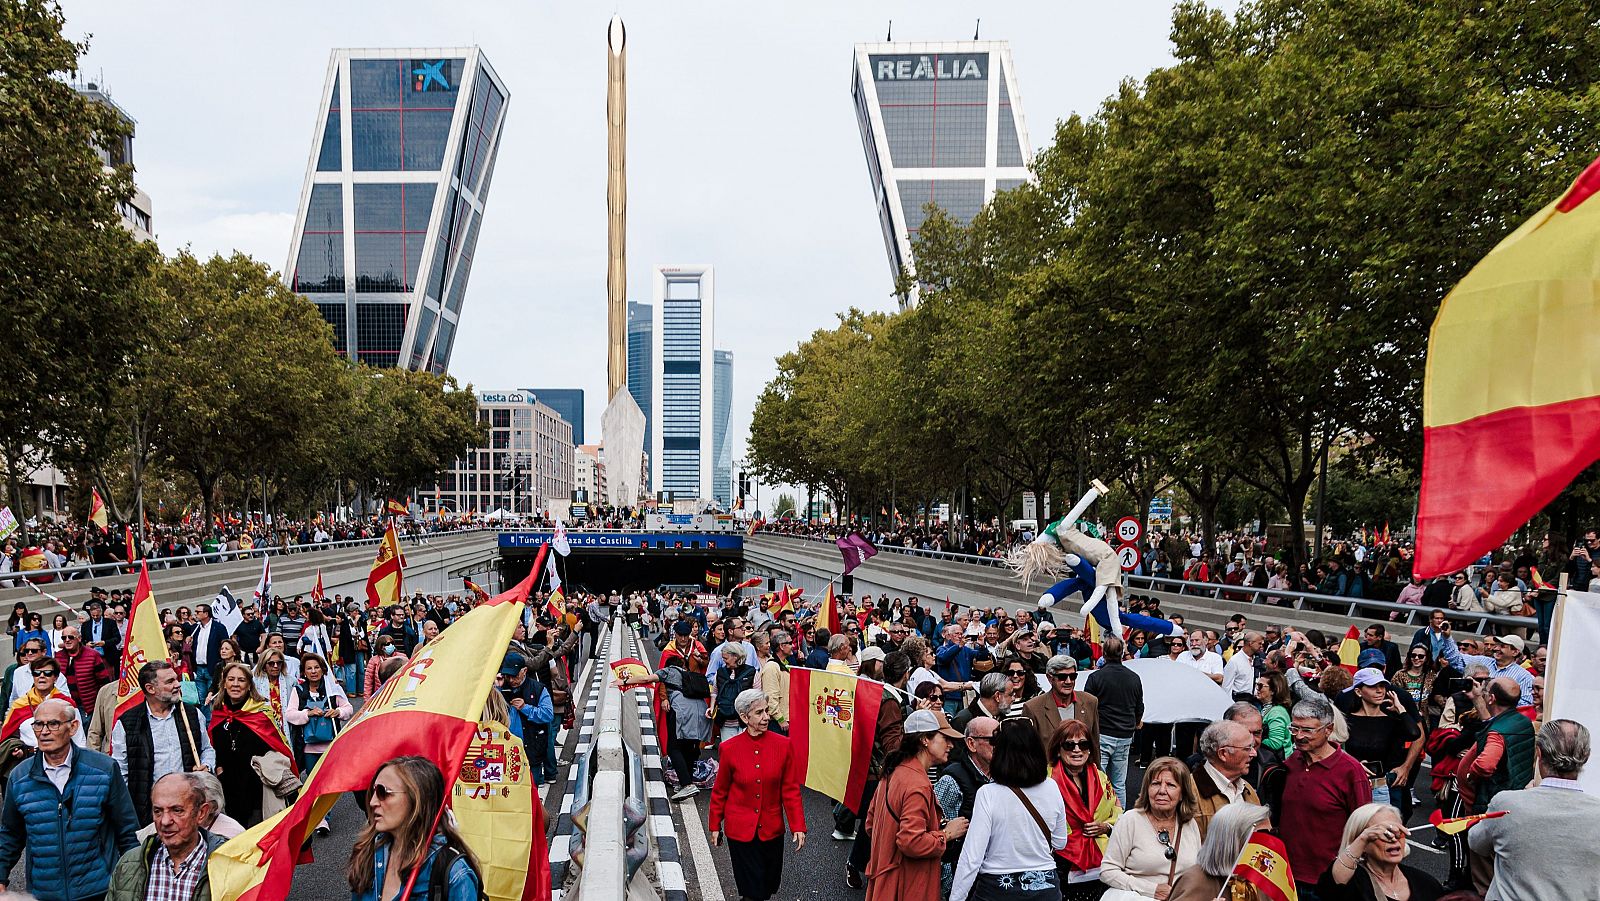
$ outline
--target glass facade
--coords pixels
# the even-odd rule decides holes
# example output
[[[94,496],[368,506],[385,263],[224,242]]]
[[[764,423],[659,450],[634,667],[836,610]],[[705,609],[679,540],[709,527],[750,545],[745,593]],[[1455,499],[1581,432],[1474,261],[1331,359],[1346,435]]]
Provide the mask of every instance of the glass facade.
[[[709,267],[662,267],[656,271],[654,318],[657,357],[652,360],[652,471],[655,492],[671,492],[675,499],[711,499],[714,486],[714,364],[710,347],[714,304],[711,289],[712,274]]]
[[[645,415],[645,434],[643,447],[647,450],[653,447],[652,414],[652,397],[653,333],[652,308],[649,304],[628,302],[628,360],[627,383],[628,389],[638,407]]]
[[[585,444],[584,435],[585,397],[583,389],[572,389],[533,389],[531,394],[541,403],[552,409],[571,426],[572,442],[575,446]]]
[[[499,508],[524,514],[547,510],[552,500],[564,505],[570,500],[574,484],[575,453],[570,426],[556,411],[526,391],[480,391],[478,398],[478,418],[488,431],[488,444],[468,451],[435,484],[420,486],[414,496],[430,513],[441,509],[458,512],[486,513]]]
[[[851,92],[892,277],[903,271],[914,273],[913,246],[930,202],[962,224],[967,224],[1002,185],[1029,179],[1027,136],[1015,94],[1009,49],[1005,42],[857,44]],[[916,286],[905,302],[915,303]]]
[[[338,349],[353,358],[377,365],[446,371],[463,306],[508,95],[476,47],[452,52],[335,50],[329,81],[327,111],[313,148],[306,204],[297,223],[288,280],[292,289],[312,300],[335,330]]]
[[[732,507],[732,445],[730,433],[733,380],[733,354],[726,350],[715,350],[714,355],[713,415],[713,484],[712,497],[724,510]]]

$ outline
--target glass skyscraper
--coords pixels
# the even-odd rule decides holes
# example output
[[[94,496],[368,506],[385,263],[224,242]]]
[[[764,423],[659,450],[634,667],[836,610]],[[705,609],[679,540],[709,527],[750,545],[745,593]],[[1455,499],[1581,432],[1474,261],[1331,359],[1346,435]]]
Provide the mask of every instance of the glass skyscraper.
[[[628,306],[628,321],[627,328],[628,352],[627,388],[641,411],[645,416],[645,434],[643,447],[646,452],[652,452],[652,403],[653,331],[652,305],[629,301]]]
[[[713,498],[713,372],[706,371],[713,366],[714,279],[711,265],[657,267],[654,273],[653,333],[660,338],[651,364],[653,392],[650,420],[653,430],[650,467],[654,492],[671,492],[676,500]]]
[[[586,443],[584,428],[585,404],[584,389],[525,389],[536,396],[537,402],[542,403],[557,411],[561,418],[571,424],[574,446]]]
[[[334,50],[329,66],[285,276],[291,288],[310,299],[333,327],[336,348],[348,357],[375,366],[446,371],[456,334],[508,102],[508,92],[478,48],[356,49]]]
[[[730,350],[714,350],[713,431],[713,445],[714,451],[712,496],[724,510],[731,508],[733,495],[732,482],[732,443],[730,439],[730,427],[733,379],[733,355]]]
[[[912,247],[926,214],[924,209],[930,202],[966,225],[998,191],[1016,187],[1031,176],[1027,168],[1031,153],[1008,43],[1003,41],[860,43],[855,47],[852,93],[892,278],[902,271],[915,275]],[[915,304],[915,287],[906,303]]]

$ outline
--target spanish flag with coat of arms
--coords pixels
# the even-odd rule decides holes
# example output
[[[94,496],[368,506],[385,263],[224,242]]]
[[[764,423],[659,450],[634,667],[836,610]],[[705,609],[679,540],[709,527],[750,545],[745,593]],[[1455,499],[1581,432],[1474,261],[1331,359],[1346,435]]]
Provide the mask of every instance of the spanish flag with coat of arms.
[[[147,561],[141,561],[134,599],[127,618],[126,634],[121,651],[121,661],[115,714],[118,718],[145,700],[138,678],[140,668],[153,661],[171,659],[162,630],[150,580]]]
[[[795,667],[790,670],[789,737],[805,786],[826,795],[863,815],[860,802],[870,767],[877,720],[884,689],[882,683],[852,675]]]
[[[507,647],[547,555],[548,545],[541,549],[528,576],[514,588],[473,609],[433,641],[419,647],[401,671],[388,681],[338,735],[310,774],[293,805],[225,843],[212,854],[208,865],[213,898],[219,901],[266,901],[285,898],[311,829],[329,812],[342,793],[367,789],[386,762],[402,755],[420,755],[438,764],[445,779],[447,796],[454,796],[458,781],[479,786],[507,776],[483,769],[509,760],[510,748],[486,749],[468,760],[472,748],[497,743],[498,731],[486,736],[479,720],[502,658],[483,649]],[[493,880],[511,871],[526,872],[527,886],[518,898],[547,900],[550,896],[550,877],[543,829],[530,809],[518,824],[533,844],[488,842],[487,847],[473,843],[483,872]],[[471,836],[483,831],[480,824],[463,830]],[[403,887],[400,897],[410,897],[411,883]],[[538,808],[536,794],[527,802]],[[495,809],[473,813],[495,814]]]
[[[1252,834],[1243,849],[1229,880],[1232,887],[1238,889],[1246,885],[1254,887],[1262,898],[1272,901],[1298,901],[1297,889],[1287,856],[1286,846],[1275,834],[1259,831]],[[1236,893],[1223,895],[1231,899],[1236,897]]]
[[[398,603],[403,592],[403,568],[406,562],[399,545],[397,532],[391,519],[387,527],[370,572],[365,589],[369,607],[380,607]]]

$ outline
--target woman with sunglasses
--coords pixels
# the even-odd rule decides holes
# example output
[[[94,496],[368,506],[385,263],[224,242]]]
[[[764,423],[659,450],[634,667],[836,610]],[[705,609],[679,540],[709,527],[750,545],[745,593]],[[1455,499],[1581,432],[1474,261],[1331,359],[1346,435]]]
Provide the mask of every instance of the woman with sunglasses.
[[[1262,745],[1276,751],[1282,757],[1288,757],[1292,744],[1289,727],[1291,723],[1290,709],[1293,703],[1292,695],[1286,678],[1282,672],[1265,671],[1254,681],[1254,695],[1260,703],[1263,726]]]
[[[404,901],[422,901],[434,896],[431,890],[436,884],[446,901],[477,901],[483,882],[476,859],[450,818],[441,815],[445,799],[445,782],[437,766],[426,758],[408,755],[388,761],[374,776],[367,797],[368,822],[352,849],[347,875],[352,901],[393,901],[407,891]]]
[[[253,672],[253,684],[257,693],[270,704],[273,717],[285,739],[290,738],[284,718],[285,708],[292,696],[296,680],[288,672],[283,652],[275,648],[267,648],[260,656]]]
[[[1004,672],[1011,693],[1013,706],[1018,706],[1038,695],[1041,690],[1036,677],[1021,660],[1014,657],[1006,665]]]
[[[1434,663],[1429,648],[1423,645],[1413,644],[1407,651],[1403,667],[1394,674],[1394,687],[1409,694],[1419,711],[1424,709],[1431,695],[1434,678]]]
[[[283,737],[282,727],[272,719],[271,708],[257,692],[250,669],[240,661],[222,665],[218,673],[218,688],[213,705],[209,733],[216,752],[216,775],[222,783],[227,813],[247,828],[261,822],[263,805],[263,783],[251,763],[252,759],[274,750],[289,760],[293,755]]]
[[[1143,897],[1166,901],[1178,876],[1197,863],[1202,837],[1195,817],[1199,798],[1189,768],[1177,758],[1163,757],[1153,761],[1144,774],[1139,796],[1134,806],[1118,819],[1103,855],[1100,880],[1108,886],[1133,892]]]
[[[1056,852],[1058,881],[1064,901],[1091,901],[1100,897],[1108,887],[1099,878],[1103,855],[1114,825],[1122,813],[1109,779],[1097,765],[1099,749],[1087,726],[1077,719],[1066,719],[1052,733],[1047,749],[1051,777],[1064,801],[1069,834],[1066,847]]]

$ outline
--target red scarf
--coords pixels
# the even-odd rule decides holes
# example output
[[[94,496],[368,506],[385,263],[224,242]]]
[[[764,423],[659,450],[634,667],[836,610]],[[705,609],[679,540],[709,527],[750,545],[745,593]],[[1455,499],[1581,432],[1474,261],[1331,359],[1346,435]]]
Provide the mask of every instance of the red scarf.
[[[1061,858],[1069,862],[1074,870],[1087,871],[1102,864],[1102,852],[1095,838],[1085,835],[1081,825],[1094,820],[1093,811],[1099,808],[1104,796],[1104,787],[1097,768],[1092,762],[1085,766],[1085,778],[1089,796],[1086,800],[1080,793],[1077,782],[1066,775],[1063,765],[1058,762],[1052,767],[1051,774],[1063,796],[1069,829],[1067,845],[1063,850],[1056,852]]]
[[[274,719],[270,707],[262,702],[247,699],[240,709],[234,710],[220,700],[212,710],[209,732],[215,745],[217,731],[223,723],[234,720],[246,727],[266,744],[271,749],[289,758],[291,770],[298,774],[294,754],[287,744]]]

